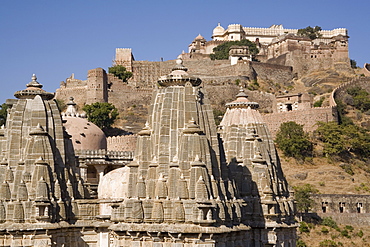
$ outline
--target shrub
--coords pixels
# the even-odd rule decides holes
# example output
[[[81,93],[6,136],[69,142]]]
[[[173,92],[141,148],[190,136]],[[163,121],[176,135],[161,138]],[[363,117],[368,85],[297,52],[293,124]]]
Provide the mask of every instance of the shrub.
[[[337,224],[332,218],[333,217],[324,217],[322,220],[321,225],[327,226],[337,230],[338,229],[339,229],[338,225]]]
[[[349,225],[347,225],[346,224],[345,229],[352,232],[354,230],[353,226]]]
[[[370,100],[369,93],[365,90],[360,87],[355,87],[347,89],[347,93],[353,97],[354,105],[357,109],[361,110],[361,112],[365,112],[370,109]]]
[[[349,164],[341,163],[343,164],[338,165],[343,169],[344,169],[345,172],[352,176],[353,174],[354,176],[354,171],[352,170],[352,166]]]
[[[328,234],[329,233],[329,229],[325,227],[322,227],[321,232],[324,234]]]
[[[350,236],[348,230],[345,229],[341,231],[341,234],[343,237],[350,238],[352,237]]]
[[[307,246],[305,242],[303,240],[299,239],[298,241],[297,239],[296,247],[307,247]]]
[[[307,232],[311,232],[310,231],[309,227],[306,222],[302,221],[300,223],[299,230],[301,233],[305,232],[309,233]]]
[[[219,60],[228,59],[229,57],[229,53],[230,47],[234,45],[241,46],[248,46],[250,54],[255,55],[259,53],[259,51],[255,43],[252,42],[246,39],[238,41],[229,41],[219,45],[214,48],[213,49],[213,54],[210,54],[210,58],[213,60]]]
[[[323,240],[325,241],[321,241],[319,244],[320,247],[337,247],[338,245],[335,241],[331,240]]]
[[[321,97],[319,101],[314,102],[314,105],[312,106],[317,107],[321,107],[325,99],[324,97]]]

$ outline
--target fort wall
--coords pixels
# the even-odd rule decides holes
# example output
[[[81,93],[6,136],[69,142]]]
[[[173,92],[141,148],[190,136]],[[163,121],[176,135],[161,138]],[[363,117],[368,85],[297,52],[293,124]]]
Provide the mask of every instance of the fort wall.
[[[370,92],[370,78],[368,77],[358,77],[360,78],[356,78],[348,82],[342,84],[333,90],[332,94],[332,98],[335,99],[341,99],[347,94],[347,90],[350,88],[358,86],[364,89],[369,92]]]
[[[136,149],[136,145],[137,135],[125,135],[123,136],[117,136],[107,137],[107,150],[112,151],[133,151]]]
[[[276,83],[284,83],[293,79],[292,67],[273,64],[260,63],[256,62],[242,61],[234,65],[231,65],[229,60],[190,60],[186,61],[186,67],[187,67],[192,75],[199,77],[206,83],[221,83],[231,77],[243,76],[250,80],[254,80],[260,78],[264,80],[270,80]],[[170,73],[174,63],[173,61],[158,62],[140,61],[134,61],[132,66],[133,75],[128,84],[138,87],[153,87],[154,84],[160,76]]]
[[[316,212],[321,218],[328,217],[332,217],[336,222],[340,224],[368,226],[370,225],[370,195],[360,195],[338,194],[314,194],[311,198],[315,201],[313,212]]]
[[[74,102],[79,106],[83,106],[86,102],[86,96],[87,86],[81,86],[79,87],[63,87],[56,89],[55,98],[58,99],[65,101],[63,102],[68,102],[70,97],[72,97],[74,98]]]
[[[268,114],[262,116],[266,123],[270,131],[273,138],[275,138],[276,134],[279,129],[281,124],[285,122],[293,121],[298,124],[303,125],[304,132],[310,132],[314,131],[317,127],[317,121],[327,122],[334,121],[338,121],[337,110],[336,106],[331,106],[329,107],[317,107],[308,109],[291,111],[287,112],[283,112]]]

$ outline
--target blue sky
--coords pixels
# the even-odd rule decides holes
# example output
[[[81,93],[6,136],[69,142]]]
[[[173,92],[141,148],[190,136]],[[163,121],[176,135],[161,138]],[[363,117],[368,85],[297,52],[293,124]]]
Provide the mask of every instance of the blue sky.
[[[211,39],[212,31],[219,21],[225,27],[230,24],[236,23],[252,27],[268,27],[274,24],[281,24],[286,28],[301,28],[318,25],[325,29],[344,27],[349,31],[349,46],[350,58],[355,60],[362,67],[365,62],[370,62],[370,27],[370,1],[358,0],[351,1],[345,0],[330,1],[324,0],[296,1],[279,0],[252,1],[246,0],[212,0],[163,1],[133,0],[72,0],[55,1],[51,0],[0,0],[0,84],[0,104],[8,98],[12,98],[15,91],[23,89],[31,79],[32,74],[36,73],[39,82],[44,85],[46,91],[55,92],[61,82],[74,73],[76,78],[85,80],[88,69],[100,67],[106,69],[111,66],[115,53],[115,48],[132,48],[136,60],[159,61],[162,56],[166,60],[176,58],[200,32],[207,40]]]

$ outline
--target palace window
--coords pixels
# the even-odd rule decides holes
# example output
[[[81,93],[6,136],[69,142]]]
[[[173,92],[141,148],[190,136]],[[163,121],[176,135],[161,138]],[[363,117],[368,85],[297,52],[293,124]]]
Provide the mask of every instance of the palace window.
[[[339,211],[340,213],[344,213],[345,209],[345,202],[339,202]]]
[[[357,213],[363,213],[363,204],[361,203],[357,203],[356,206]]]
[[[327,212],[328,206],[328,202],[322,202],[322,212],[325,213]]]

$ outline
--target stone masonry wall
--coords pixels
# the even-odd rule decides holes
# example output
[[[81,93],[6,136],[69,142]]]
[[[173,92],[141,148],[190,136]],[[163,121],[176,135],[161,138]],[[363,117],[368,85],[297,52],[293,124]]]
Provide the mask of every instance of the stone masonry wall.
[[[334,99],[342,99],[345,95],[347,93],[347,89],[358,86],[370,93],[370,77],[360,77],[355,79],[354,79],[346,83],[341,84],[341,85],[334,89],[332,94]]]
[[[319,107],[308,109],[285,112],[276,113],[268,114],[262,116],[266,123],[270,131],[273,138],[275,138],[281,124],[289,121],[293,121],[299,124],[304,125],[304,131],[309,132],[314,131],[317,127],[316,123],[319,121],[326,122],[333,121],[337,121],[337,110],[335,105],[330,107]]]
[[[357,225],[363,225],[370,226],[370,195],[352,195],[344,194],[346,195],[336,194],[316,194],[311,197],[315,201],[315,205],[312,212],[316,212],[321,218],[326,217],[332,217],[336,222],[340,224]]]
[[[270,80],[276,83],[284,83],[293,80],[292,67],[279,65],[244,61],[232,66],[229,60],[187,60],[185,65],[188,69],[189,73],[197,77],[199,77],[206,83],[216,82],[219,83],[226,78],[242,76],[246,77],[250,80],[258,79],[258,77],[264,80]],[[153,87],[153,82],[156,82],[159,77],[169,73],[173,67],[175,63],[172,59],[168,61],[160,62],[138,61],[133,61],[133,77],[129,80],[129,84],[141,87]]]
[[[56,91],[55,98],[58,99],[62,100],[67,103],[68,102],[70,97],[72,97],[74,98],[74,102],[79,106],[83,106],[86,102],[86,94],[87,86],[85,85],[86,86],[76,87],[63,87],[56,89]]]
[[[293,79],[293,68],[289,66],[284,66],[276,64],[262,63],[256,62],[252,62],[252,66],[256,73],[258,77],[264,80],[268,80],[281,84],[289,82]]]
[[[135,151],[137,138],[137,135],[126,135],[122,136],[117,136],[107,137],[107,150],[112,151]]]

